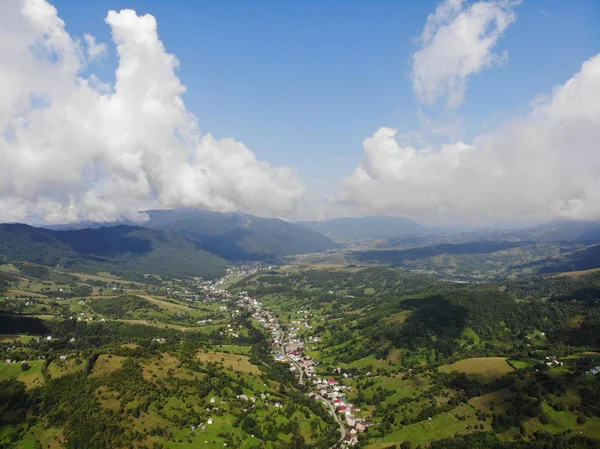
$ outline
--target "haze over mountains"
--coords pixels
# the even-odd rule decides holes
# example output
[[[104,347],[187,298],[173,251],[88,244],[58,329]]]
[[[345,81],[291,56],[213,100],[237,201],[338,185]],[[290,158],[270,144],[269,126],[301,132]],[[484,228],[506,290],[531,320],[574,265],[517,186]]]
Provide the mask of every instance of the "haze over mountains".
[[[447,275],[469,273],[476,277],[484,273],[488,276],[509,270],[532,273],[590,269],[600,266],[597,244],[600,240],[600,222],[555,221],[524,229],[480,229],[464,231],[429,228],[405,217],[349,217],[323,221],[304,221],[292,223],[279,219],[270,219],[242,213],[222,213],[196,209],[146,210],[148,220],[140,225],[131,222],[103,223],[81,223],[53,226],[47,229],[18,224],[0,226],[0,255],[7,261],[23,261],[42,265],[94,270],[151,272],[173,276],[190,275],[213,277],[220,275],[229,262],[274,260],[282,257],[339,250],[350,261],[395,265],[407,269]],[[348,252],[343,243],[353,245],[354,251]]]
[[[0,225],[0,255],[7,262],[23,261],[37,264],[89,271],[100,270],[148,272],[173,276],[191,275],[211,278],[221,275],[229,262],[268,260],[288,255],[326,251],[342,246],[329,238],[309,229],[278,219],[268,219],[240,213],[221,213],[190,209],[180,209],[167,211],[148,211],[149,220],[142,227],[130,222],[106,223],[82,223],[54,226],[50,229],[38,228],[23,224],[10,224]]]
[[[403,217],[379,216],[373,216],[371,217],[362,217],[352,218],[348,217],[340,218],[324,221],[299,221],[295,223],[322,233],[332,238],[340,240],[364,240],[390,237],[411,234],[428,234],[433,231],[411,219]]]

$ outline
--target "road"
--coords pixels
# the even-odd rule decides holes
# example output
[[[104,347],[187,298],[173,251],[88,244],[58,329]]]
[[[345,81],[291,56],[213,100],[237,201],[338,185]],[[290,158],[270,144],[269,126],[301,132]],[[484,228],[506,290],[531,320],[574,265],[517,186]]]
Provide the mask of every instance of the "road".
[[[344,423],[337,414],[334,406],[332,402],[326,398],[319,395],[315,395],[315,399],[321,401],[327,405],[331,413],[339,427],[340,433],[340,442],[344,440],[347,431]],[[299,384],[303,386],[303,377],[306,371],[296,362],[288,357],[288,360],[298,369],[300,373],[299,380]],[[283,334],[281,345],[281,350],[283,355],[287,357],[286,347],[285,343],[288,337],[286,333]],[[306,374],[308,378],[308,373],[306,373]]]

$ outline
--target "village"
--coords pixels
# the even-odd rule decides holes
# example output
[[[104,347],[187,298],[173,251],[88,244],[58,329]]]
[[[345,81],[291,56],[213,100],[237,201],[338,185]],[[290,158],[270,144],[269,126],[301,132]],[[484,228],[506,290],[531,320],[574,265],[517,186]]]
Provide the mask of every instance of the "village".
[[[207,294],[205,299],[230,302],[232,309],[230,313],[233,318],[243,310],[250,312],[253,319],[270,332],[274,359],[280,362],[289,363],[291,372],[295,374],[299,384],[308,387],[308,396],[317,401],[321,402],[329,411],[338,425],[340,433],[339,448],[346,448],[358,444],[358,435],[366,431],[367,427],[376,424],[358,416],[360,410],[348,401],[348,393],[353,392],[352,387],[343,384],[340,380],[348,378],[348,374],[343,372],[341,368],[335,369],[337,378],[332,376],[319,376],[317,372],[318,362],[304,353],[305,338],[301,335],[301,330],[312,330],[309,320],[311,314],[305,310],[299,310],[295,312],[295,318],[289,327],[282,326],[275,315],[270,311],[257,299],[249,297],[246,292],[234,294],[223,288],[228,278],[242,275],[250,275],[261,267],[230,269],[226,276],[216,281],[203,282],[203,286]],[[319,337],[310,336],[307,342],[314,343],[319,341]]]

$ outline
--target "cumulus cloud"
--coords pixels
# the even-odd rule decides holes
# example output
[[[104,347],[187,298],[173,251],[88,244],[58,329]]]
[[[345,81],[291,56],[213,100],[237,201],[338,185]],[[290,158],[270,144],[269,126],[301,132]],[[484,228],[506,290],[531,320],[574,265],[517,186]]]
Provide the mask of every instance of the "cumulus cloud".
[[[92,61],[107,54],[108,48],[105,43],[97,43],[95,37],[91,35],[86,33],[84,35],[84,39],[87,45],[87,52],[89,60]]]
[[[105,19],[117,48],[118,64],[114,86],[103,82],[93,75],[83,76],[88,63],[106,52],[108,48],[87,34],[84,38],[85,44],[69,35],[55,8],[44,0],[7,1],[0,16],[0,215],[1,221],[26,221],[69,222],[81,220],[109,221],[124,217],[136,220],[139,210],[154,207],[201,207],[221,211],[242,210],[268,216],[280,215],[295,209],[305,191],[293,170],[259,161],[247,147],[233,139],[216,140],[211,134],[201,135],[195,118],[186,108],[182,98],[185,88],[176,74],[180,61],[166,51],[157,33],[157,23],[152,15],[139,16],[132,10],[110,11]]]
[[[441,98],[447,98],[447,107],[456,107],[463,102],[467,83],[469,76],[493,65],[507,60],[508,52],[494,53],[493,49],[507,28],[517,18],[512,8],[519,1],[505,0],[482,1],[469,5],[463,0],[445,0],[437,6],[435,13],[430,14],[419,40],[420,48],[412,57],[412,77],[413,89],[419,101],[429,106],[433,105]]]
[[[574,219],[600,219],[600,156],[598,145],[600,141],[600,54],[584,62],[578,73],[542,100],[538,98],[527,116],[509,123],[468,143],[461,142],[433,147],[414,148],[400,145],[395,137],[396,130],[382,127],[363,143],[365,152],[364,161],[345,181],[341,202],[359,205],[364,211],[394,213],[432,221],[467,221],[475,223],[488,223],[501,220],[536,221],[558,217]]]

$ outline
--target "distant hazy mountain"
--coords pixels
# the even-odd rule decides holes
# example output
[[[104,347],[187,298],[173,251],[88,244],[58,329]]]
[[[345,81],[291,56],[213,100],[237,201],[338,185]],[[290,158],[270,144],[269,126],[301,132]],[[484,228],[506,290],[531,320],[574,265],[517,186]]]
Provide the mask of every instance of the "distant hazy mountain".
[[[600,240],[600,222],[596,221],[581,221],[559,220],[556,220],[530,228],[516,231],[525,234],[538,241],[596,241]]]
[[[146,212],[150,218],[143,226],[177,232],[202,244],[204,248],[224,258],[235,261],[250,260],[261,260],[295,254],[322,252],[340,246],[327,237],[313,230],[278,219],[268,219],[242,213],[222,213],[191,209],[179,209],[177,210],[159,210]]]
[[[422,234],[431,233],[428,228],[408,218],[400,217],[378,216],[354,218],[350,217],[329,220],[325,221],[300,221],[295,223],[322,233],[337,240],[349,240],[353,241],[360,240],[376,239],[393,237],[412,234]]]
[[[216,277],[223,273],[228,263],[221,258],[203,249],[198,243],[176,233],[124,225],[91,229],[57,231],[20,224],[0,224],[0,256],[7,262],[23,261],[44,265],[86,271],[105,271],[123,270],[174,276],[191,275],[206,277]]]

